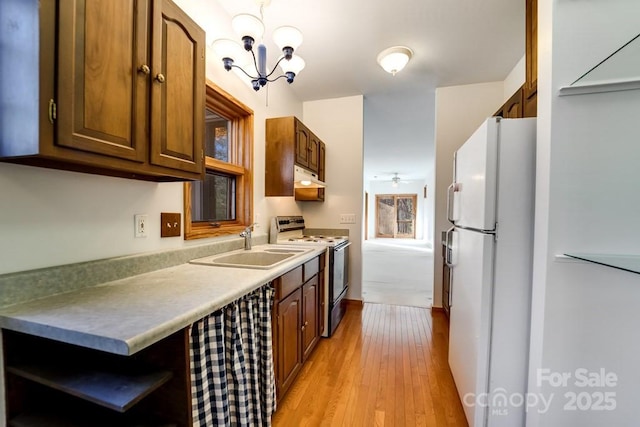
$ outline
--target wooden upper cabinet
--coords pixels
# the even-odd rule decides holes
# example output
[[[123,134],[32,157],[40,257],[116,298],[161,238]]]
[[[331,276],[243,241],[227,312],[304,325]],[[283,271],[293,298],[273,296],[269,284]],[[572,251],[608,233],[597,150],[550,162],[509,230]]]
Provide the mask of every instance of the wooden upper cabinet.
[[[310,160],[309,145],[311,137],[310,132],[301,122],[296,119],[295,122],[295,163],[308,169]]]
[[[146,46],[148,42],[147,19],[149,8],[148,1],[113,0],[108,2],[79,0],[59,3],[59,20],[58,103],[57,145],[143,163],[146,156],[147,127],[136,125],[145,122],[148,112],[148,80],[144,74],[135,72],[138,66],[148,63]]]
[[[537,117],[537,86],[538,64],[537,58],[538,48],[538,35],[537,0],[526,0],[526,50],[525,55],[526,67],[526,79],[523,94],[523,117]]]
[[[18,134],[14,131],[0,132],[0,160],[53,168],[157,181],[200,180],[204,175],[203,141],[204,137],[205,47],[205,33],[179,8],[169,0],[70,0],[57,2],[49,0],[27,3],[21,16],[16,16],[17,25],[38,23],[40,45],[23,47],[39,53],[39,68],[35,76],[20,76],[21,70],[12,71],[8,79],[29,86],[39,85],[39,118],[27,117],[15,128],[39,127],[39,137],[27,137],[25,132]],[[0,105],[4,102],[0,94]]]
[[[205,109],[204,98],[205,87],[204,66],[205,41],[203,32],[182,10],[169,0],[162,0],[155,3],[153,12],[152,61],[151,72],[152,76],[151,155],[151,162],[156,165],[197,173],[203,170],[204,113]]]
[[[525,82],[500,108],[494,115],[506,118],[537,117],[537,37],[537,0],[525,0],[526,15],[525,36]]]
[[[318,175],[321,181],[324,181],[326,150],[325,144],[299,120],[294,116],[266,119],[265,158],[265,196],[295,196],[296,200],[324,201],[324,189],[307,188],[303,189],[294,188],[294,167],[298,165]]]
[[[326,146],[324,142],[320,141],[318,159],[319,157],[318,169],[318,173],[320,181],[324,182],[325,180],[326,168],[325,169],[326,153]]]
[[[526,67],[526,89],[529,90],[537,86],[538,62],[537,63],[538,37],[537,0],[526,0],[526,51],[525,55]]]
[[[509,100],[506,101],[502,108],[500,115],[505,118],[523,118],[523,87],[522,87],[514,93]]]
[[[311,132],[308,147],[308,169],[315,173],[319,173],[319,151],[321,142],[319,138]]]

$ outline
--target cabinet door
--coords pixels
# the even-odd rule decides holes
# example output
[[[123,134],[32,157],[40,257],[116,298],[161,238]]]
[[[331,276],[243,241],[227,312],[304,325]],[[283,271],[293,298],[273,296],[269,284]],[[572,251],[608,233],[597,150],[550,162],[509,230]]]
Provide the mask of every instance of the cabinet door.
[[[146,153],[149,76],[137,69],[149,65],[147,50],[149,0],[114,0],[108,1],[76,0],[58,3],[59,9],[58,60],[57,145],[93,153],[140,162],[145,161]]]
[[[523,118],[523,87],[521,87],[506,102],[503,107],[503,118]]]
[[[319,337],[318,318],[318,276],[316,275],[302,286],[303,296],[303,321],[301,329],[302,333],[303,356],[303,360],[306,360],[315,346]]]
[[[291,385],[302,365],[302,350],[300,328],[302,321],[302,290],[298,289],[278,304],[278,368],[277,384],[279,385],[278,391],[278,395],[282,396]]]
[[[537,41],[538,37],[537,30],[538,25],[537,18],[537,0],[526,0],[526,50],[525,54],[526,62],[526,79],[524,91],[524,117],[537,117],[537,75],[538,71],[537,56]]]
[[[326,146],[324,142],[320,141],[319,151],[318,156],[319,160],[318,169],[318,173],[320,181],[325,182],[326,171],[325,167],[326,161]],[[317,189],[318,201],[324,201],[325,195],[325,188]]]
[[[326,312],[325,297],[326,288],[325,290],[325,271],[320,271],[318,275],[318,283],[319,281],[318,294],[319,301],[318,308],[318,321],[319,323],[318,328],[318,332],[319,336],[323,336],[325,329]]]
[[[310,133],[309,143],[308,148],[308,167],[312,172],[319,173],[319,159],[320,141],[317,136],[312,133]]]
[[[308,169],[309,165],[309,154],[310,132],[303,124],[296,120],[295,145],[295,163]]]
[[[318,173],[320,181],[324,182],[325,181],[325,177],[326,169],[325,171],[326,155],[326,146],[324,142],[320,141],[319,145],[318,160]]]
[[[204,173],[203,133],[205,112],[204,95],[205,89],[204,66],[205,33],[179,8],[169,0],[156,0],[153,4],[152,22],[151,111],[151,163],[157,165],[189,172]]]

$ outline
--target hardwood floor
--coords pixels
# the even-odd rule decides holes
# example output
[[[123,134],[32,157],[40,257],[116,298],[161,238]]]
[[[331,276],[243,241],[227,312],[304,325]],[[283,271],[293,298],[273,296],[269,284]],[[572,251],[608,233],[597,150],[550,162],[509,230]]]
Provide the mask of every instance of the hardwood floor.
[[[273,426],[467,426],[466,421],[447,362],[448,324],[444,313],[423,308],[366,303],[363,308],[350,306],[345,317],[334,335],[329,339],[322,339],[302,370],[295,383],[278,407],[273,419]]]

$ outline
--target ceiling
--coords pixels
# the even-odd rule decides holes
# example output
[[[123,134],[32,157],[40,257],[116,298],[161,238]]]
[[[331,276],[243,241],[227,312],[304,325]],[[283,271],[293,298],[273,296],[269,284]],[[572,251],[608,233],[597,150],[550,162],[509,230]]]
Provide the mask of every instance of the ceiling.
[[[364,94],[365,148],[364,159],[365,179],[390,179],[395,171],[404,179],[422,179],[433,170],[433,142],[435,115],[435,87],[441,87],[503,80],[524,54],[525,0],[402,0],[386,1],[356,0],[273,0],[264,8],[265,40],[269,53],[268,64],[275,63],[277,48],[270,43],[271,31],[282,25],[294,25],[304,34],[303,44],[295,51],[306,61],[306,68],[300,72],[291,88],[302,102]],[[414,51],[414,56],[405,69],[394,76],[385,72],[375,61],[379,52],[393,45],[406,45]],[[260,17],[260,9],[256,0],[215,0],[231,16],[240,13],[250,13]],[[208,39],[220,36],[208,31]]]

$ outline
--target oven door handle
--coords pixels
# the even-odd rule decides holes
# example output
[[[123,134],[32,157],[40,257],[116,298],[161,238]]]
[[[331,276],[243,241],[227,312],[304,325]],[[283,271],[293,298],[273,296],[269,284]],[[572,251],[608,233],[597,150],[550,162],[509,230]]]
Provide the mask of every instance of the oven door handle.
[[[349,242],[337,248],[334,248],[334,252],[339,252],[343,250],[352,244],[352,242]]]

